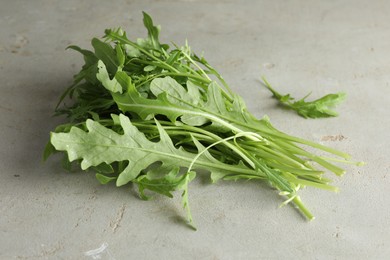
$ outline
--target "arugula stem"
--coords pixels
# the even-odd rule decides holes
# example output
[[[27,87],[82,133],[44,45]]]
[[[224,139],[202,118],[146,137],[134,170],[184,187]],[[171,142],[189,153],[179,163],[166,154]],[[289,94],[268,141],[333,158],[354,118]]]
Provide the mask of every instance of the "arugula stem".
[[[346,153],[337,150],[324,145],[304,139],[286,134],[281,132],[274,128],[267,129],[259,124],[255,126],[250,125],[246,125],[242,123],[235,120],[231,120],[233,123],[262,134],[267,136],[276,137],[276,139],[280,139],[287,140],[302,144],[316,148],[332,154],[337,155],[346,159],[350,159],[350,155]],[[272,127],[269,124],[268,127]]]
[[[300,169],[293,167],[287,166],[283,164],[272,162],[274,161],[267,161],[267,163],[270,167],[282,170],[284,172],[290,172],[294,174],[294,175],[303,176],[312,176],[316,178],[317,179],[322,179],[322,176],[320,176],[324,173],[323,171],[307,169]]]
[[[310,220],[314,220],[314,216],[303,203],[298,195],[296,195],[294,191],[291,189],[289,185],[286,185],[285,181],[265,168],[260,164],[256,164],[259,165],[262,169],[263,172],[264,170],[269,177],[269,181],[279,190],[282,190],[283,192],[287,192],[287,196],[292,199],[293,202],[303,214],[306,217]]]
[[[316,182],[308,180],[303,179],[288,173],[289,172],[284,172],[283,175],[285,179],[291,183],[298,184],[306,186],[310,186],[318,188],[335,192],[337,192],[340,190],[336,187],[332,186],[328,184]]]
[[[278,160],[279,161],[284,161],[284,163],[289,165],[291,166],[295,166],[299,168],[303,169],[307,168],[302,163],[297,161],[285,154],[275,150],[271,149],[260,143],[256,146],[257,149],[253,151],[255,152],[264,154],[265,153],[271,154],[273,158]]]
[[[315,218],[314,216],[303,203],[300,198],[299,196],[295,196],[293,200],[292,200],[293,202],[299,209],[307,219],[312,220],[316,219]]]
[[[141,83],[137,83],[137,87],[139,87],[153,80],[153,79],[162,77],[166,76],[170,76],[187,77],[201,82],[202,83],[208,84],[211,82],[201,77],[191,74],[184,73],[168,72],[164,72],[159,74],[154,75]],[[205,89],[206,89],[206,87],[202,88]]]
[[[329,157],[323,156],[317,156],[320,158],[324,160],[338,162],[346,164],[350,164],[358,166],[362,166],[366,163],[359,161],[352,161],[341,159]]]
[[[163,128],[167,131],[173,131],[170,129],[185,129],[185,131],[170,132],[172,133],[192,135],[197,136],[197,132],[200,136],[197,137],[203,138],[206,140],[208,136],[213,142],[218,142],[222,143],[237,154],[246,162],[253,168],[255,168],[253,163],[245,154],[241,152],[242,151],[232,144],[226,141],[225,141],[219,136],[201,128],[187,125],[183,125],[179,127],[177,126],[165,127]],[[132,123],[136,126],[137,126],[137,123]]]
[[[180,52],[193,64],[193,65],[199,69],[199,70],[204,76],[205,77],[211,82],[211,79],[210,78],[200,66],[192,59],[190,55],[187,54],[183,51]]]
[[[208,69],[209,69],[212,74],[215,75],[225,88],[229,93],[232,96],[234,96],[234,94],[233,92],[227,83],[224,79],[211,65],[204,61],[205,62],[203,62],[197,58],[197,56],[194,57],[198,59],[196,60],[201,63],[203,65]]]

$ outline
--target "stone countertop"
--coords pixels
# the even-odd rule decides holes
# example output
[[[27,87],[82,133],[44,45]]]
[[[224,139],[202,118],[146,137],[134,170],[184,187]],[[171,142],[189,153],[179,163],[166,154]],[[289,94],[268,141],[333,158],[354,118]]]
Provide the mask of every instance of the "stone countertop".
[[[390,42],[390,1],[218,1],[192,0],[150,1],[80,1],[16,0],[1,4],[0,13],[1,32],[0,37],[0,177],[0,259],[193,259],[390,259],[390,215],[389,211],[390,159]],[[182,223],[186,213],[181,209],[179,193],[173,200],[160,196],[146,202],[139,199],[133,186],[117,188],[113,185],[101,186],[91,173],[66,173],[60,166],[60,157],[55,156],[45,163],[41,161],[43,149],[53,128],[64,119],[52,117],[52,113],[60,94],[84,62],[79,54],[65,49],[70,43],[89,49],[91,37],[103,35],[104,29],[121,26],[127,31],[130,38],[145,36],[141,11],[147,11],[162,28],[161,41],[183,44],[186,38],[195,51],[202,52],[221,73],[234,90],[246,100],[249,110],[259,117],[267,114],[276,127],[288,133],[321,143],[351,154],[355,160],[367,162],[364,167],[346,166],[347,173],[341,178],[333,177],[340,190],[338,194],[306,187],[301,193],[301,197],[316,216],[314,221],[308,222],[291,206],[280,208],[281,198],[264,184],[255,182],[220,182],[211,186],[206,177],[191,184],[190,193],[191,208],[199,231],[194,232]],[[347,92],[347,100],[338,107],[339,117],[314,120],[306,120],[278,107],[268,91],[258,83],[263,74],[277,89],[299,98],[311,91],[313,98],[340,91]]]

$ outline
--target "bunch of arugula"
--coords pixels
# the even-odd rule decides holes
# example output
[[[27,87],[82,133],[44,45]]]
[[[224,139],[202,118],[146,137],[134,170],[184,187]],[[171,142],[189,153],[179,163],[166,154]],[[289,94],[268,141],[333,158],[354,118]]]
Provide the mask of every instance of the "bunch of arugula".
[[[345,172],[331,161],[348,162],[349,155],[319,144],[283,133],[274,128],[267,117],[258,120],[248,111],[242,98],[232,91],[222,77],[204,58],[193,53],[187,43],[182,48],[175,45],[173,49],[159,41],[160,27],[154,25],[149,15],[143,13],[143,22],[149,34],[146,39],[129,40],[123,29],[105,30],[104,42],[96,38],[92,40],[93,52],[74,46],[68,47],[79,52],[84,56],[85,64],[74,79],[74,83],[62,95],[56,109],[56,115],[67,115],[69,122],[59,126],[53,132],[44,153],[44,160],[57,151],[64,151],[64,166],[68,169],[73,161],[79,164],[82,170],[94,169],[98,180],[104,184],[115,180],[117,187],[131,183],[138,185],[140,197],[147,200],[150,196],[147,190],[171,197],[174,190],[182,190],[182,203],[187,212],[189,224],[194,227],[188,200],[188,185],[199,173],[209,172],[213,183],[219,180],[265,180],[287,199],[282,205],[292,202],[309,220],[314,218],[296,193],[303,187],[310,186],[333,191],[338,189],[329,184],[330,180],[323,177],[324,171],[319,166],[341,176]],[[306,145],[329,153],[339,158],[322,157],[304,150],[301,145]],[[67,99],[73,99],[71,107],[64,104]]]

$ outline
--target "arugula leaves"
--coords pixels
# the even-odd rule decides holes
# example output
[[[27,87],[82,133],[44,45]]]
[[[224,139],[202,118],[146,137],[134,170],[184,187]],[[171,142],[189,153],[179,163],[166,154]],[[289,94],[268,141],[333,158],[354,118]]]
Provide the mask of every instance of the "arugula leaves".
[[[220,74],[204,58],[193,53],[187,43],[183,47],[165,45],[159,41],[160,27],[154,25],[150,16],[143,12],[145,26],[148,32],[147,38],[131,41],[122,29],[107,30],[104,41],[94,38],[91,43],[94,51],[84,50],[76,46],[68,47],[83,54],[85,64],[74,79],[74,83],[64,92],[56,109],[56,115],[67,115],[69,122],[56,128],[51,134],[50,141],[44,152],[44,160],[57,151],[66,153],[64,166],[69,168],[71,163],[80,165],[82,170],[93,169],[96,173],[96,178],[103,184],[115,182],[118,187],[133,182],[138,188],[141,199],[149,199],[149,191],[171,197],[178,190],[182,191],[182,203],[186,211],[189,224],[195,227],[189,205],[189,184],[199,174],[209,172],[211,181],[244,179],[266,181],[286,199],[283,205],[293,202],[308,219],[314,219],[299,197],[297,191],[306,186],[336,191],[336,187],[329,184],[331,180],[324,177],[324,168],[340,176],[345,172],[332,162],[350,163],[349,155],[325,146],[284,133],[273,127],[267,117],[258,119],[249,112],[242,98],[233,92]],[[275,96],[292,108],[297,108],[302,115],[311,116],[320,113],[331,113],[327,106],[335,102],[332,97],[306,103],[303,99],[293,103],[290,95],[282,96],[270,87]],[[335,156],[336,158],[323,157],[305,150],[303,146],[308,146]],[[70,107],[65,102],[66,97],[74,101]]]
[[[272,92],[274,98],[278,100],[282,105],[290,109],[294,110],[301,116],[305,118],[315,118],[334,117],[338,115],[338,113],[330,108],[333,107],[345,100],[346,94],[342,92],[334,94],[329,94],[322,97],[313,101],[307,102],[305,100],[310,94],[310,93],[301,99],[296,101],[295,102],[295,98],[291,97],[290,94],[283,95],[278,92],[273,88],[271,86],[265,78],[263,78],[264,85]]]
[[[156,162],[162,162],[160,167],[153,171],[158,171],[160,175],[164,175],[179,166],[184,167],[188,167],[193,160],[196,154],[187,152],[182,148],[176,148],[169,136],[156,119],[155,123],[160,139],[158,142],[153,142],[147,139],[144,134],[137,129],[125,115],[119,114],[119,121],[123,131],[122,135],[101,125],[101,124],[90,119],[86,120],[86,128],[87,132],[77,127],[72,127],[68,133],[52,133],[51,138],[51,142],[57,151],[67,151],[70,162],[80,159],[81,170],[85,170],[92,166],[98,166],[104,163],[108,165],[114,162],[120,162],[127,161],[128,165],[119,175],[116,181],[117,186],[122,186],[133,180],[139,175],[141,171]],[[195,169],[203,169],[215,173],[225,175],[239,173],[246,168],[228,166],[207,154],[202,156],[195,161]],[[197,141],[198,150],[203,150],[203,146]],[[253,170],[253,174],[261,176]]]

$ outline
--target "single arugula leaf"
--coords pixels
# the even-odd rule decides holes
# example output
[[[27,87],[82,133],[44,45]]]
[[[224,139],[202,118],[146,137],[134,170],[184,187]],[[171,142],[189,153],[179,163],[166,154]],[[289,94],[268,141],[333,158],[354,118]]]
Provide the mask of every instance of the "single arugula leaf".
[[[45,147],[44,150],[42,160],[45,161],[53,154],[57,151],[56,150],[55,147],[50,143],[52,142],[48,142]]]
[[[96,74],[96,78],[99,80],[106,89],[114,93],[122,93],[122,88],[121,86],[115,78],[111,79],[110,78],[105,65],[103,62],[104,61],[99,60],[98,63],[98,73]]]
[[[161,30],[161,26],[159,25],[154,25],[153,22],[152,18],[145,12],[143,12],[143,21],[144,25],[148,32],[148,39],[152,47],[157,50],[166,50],[170,47],[166,44],[161,44],[159,40],[159,34]]]
[[[177,118],[181,116],[181,121],[190,125],[197,126],[203,125],[207,122],[211,122],[211,128],[217,132],[225,132],[233,130],[240,132],[243,131],[234,126],[237,122],[244,126],[250,123],[258,123],[245,114],[242,100],[237,99],[236,104],[227,109],[220,88],[213,82],[208,86],[207,93],[203,94],[207,100],[206,102],[201,99],[194,103],[192,95],[198,98],[200,95],[199,90],[192,87],[187,91],[179,84],[169,76],[153,80],[151,84],[150,90],[156,97],[156,99],[149,99],[142,97],[136,89],[129,76],[125,74],[121,74],[119,81],[123,88],[128,90],[121,95],[116,93],[112,93],[114,99],[120,109],[124,112],[135,112],[143,119],[149,119],[156,115],[166,115],[172,122],[176,122]],[[239,111],[233,110],[239,107]],[[254,122],[248,122],[249,118]]]
[[[61,161],[62,168],[69,172],[72,172],[72,164],[68,159],[66,155],[67,154],[64,154]]]
[[[137,90],[130,77],[124,73],[116,74],[116,78],[121,85],[126,91],[122,94],[116,93],[111,93],[114,100],[122,112],[132,112],[136,113],[144,120],[148,120],[154,117],[154,115],[161,114],[166,116],[171,120],[169,121],[175,122],[177,118],[187,112],[179,107],[175,107],[170,104],[166,97],[165,93],[159,95],[159,99],[154,100],[143,97]]]
[[[98,60],[93,52],[92,52],[88,50],[81,49],[81,48],[77,46],[72,45],[67,47],[67,49],[72,49],[82,54],[84,58],[85,63],[82,68],[80,72],[74,76],[74,83],[66,89],[60,97],[58,102],[55,108],[56,111],[61,103],[62,103],[66,96],[72,97],[75,90],[79,85],[80,82],[84,79],[92,83],[96,83],[96,76],[95,78],[96,70],[96,65]]]
[[[213,81],[208,87],[207,94],[207,101],[203,107],[200,109],[210,114],[220,117],[227,121],[233,126],[238,126],[240,130],[240,126],[247,126],[253,124],[258,124],[254,121],[248,119],[252,119],[247,115],[246,107],[242,99],[237,95],[233,95],[233,104],[231,105],[225,101],[225,99],[222,94],[221,88]],[[232,130],[236,132],[238,131],[234,130],[230,127],[228,127],[220,122],[212,121],[211,129],[214,131],[219,131],[224,132]]]
[[[114,169],[113,168],[110,164],[103,163],[99,165],[92,168],[95,170],[95,171],[101,174],[112,174],[114,173]]]
[[[83,67],[89,67],[94,64],[96,64],[97,60],[98,60],[94,52],[93,52],[89,50],[81,49],[80,47],[73,45],[71,45],[66,48],[67,49],[71,49],[76,51],[82,54],[84,58],[85,63]]]
[[[96,175],[95,175],[97,180],[102,184],[106,184],[112,181],[114,181],[118,178],[116,176],[114,177],[110,176],[106,176],[106,175],[100,173],[96,173]]]
[[[131,58],[136,58],[141,56],[141,52],[136,48],[128,44],[123,44],[123,47],[124,45],[126,55]]]
[[[264,84],[272,93],[274,98],[278,100],[280,103],[288,108],[296,111],[300,115],[305,118],[316,118],[333,117],[338,115],[338,113],[330,108],[333,107],[345,100],[346,94],[341,92],[334,94],[329,94],[325,96],[310,102],[304,101],[310,94],[299,100],[295,102],[295,98],[291,97],[290,94],[283,95],[278,92],[263,78]]]
[[[292,108],[298,112],[302,116],[306,118],[314,118],[329,117],[333,117],[338,116],[337,112],[331,109],[333,107],[345,100],[346,94],[341,92],[340,93],[330,94],[324,96],[316,100],[309,102],[307,102],[303,99],[297,101],[292,104]]]
[[[118,61],[118,69],[122,70],[123,67],[125,62],[126,58],[125,54],[121,46],[122,45],[117,44],[115,47],[116,56]]]
[[[159,40],[159,36],[160,28],[156,26],[155,27],[151,18],[147,13],[143,12],[143,21],[146,28],[148,32],[148,37],[150,41],[152,46],[156,49],[160,49],[161,48]]]
[[[152,81],[150,85],[150,90],[156,97],[163,93],[167,93],[167,98],[169,102],[173,104],[177,103],[181,106],[187,106],[192,107],[197,105],[199,101],[199,92],[196,92],[196,90],[189,90],[193,89],[193,85],[189,84],[189,89],[187,90],[175,80],[171,77],[168,76],[163,78],[157,78]]]
[[[160,138],[160,142],[151,142],[130,122],[129,118],[121,114],[118,118],[125,134],[121,135],[112,130],[105,127],[100,124],[89,119],[86,122],[88,133],[76,127],[72,127],[69,133],[51,133],[51,142],[57,151],[66,151],[70,162],[76,160],[81,160],[81,168],[85,170],[92,166],[97,166],[103,163],[108,164],[115,162],[128,161],[128,165],[119,175],[117,181],[117,186],[121,186],[137,178],[141,171],[156,162],[162,162],[160,169],[171,170],[176,166],[188,167],[196,155],[186,151],[182,148],[175,148],[169,136],[157,121],[156,122]],[[225,175],[243,173],[258,175],[260,174],[243,166],[245,165],[227,165],[207,155],[203,155],[195,161],[195,169],[201,169]]]
[[[177,118],[187,113],[194,113],[189,106],[182,106],[178,103],[174,104],[170,102],[168,96],[170,96],[169,93],[163,92],[158,95],[156,99],[148,99],[140,95],[131,80],[132,79],[123,73],[118,79],[124,89],[128,90],[122,94],[112,93],[113,97],[119,108],[124,112],[133,112],[138,114],[142,119],[147,120],[152,118],[156,115],[164,115],[168,117],[171,122],[176,122]]]
[[[201,98],[200,99],[201,95],[198,89],[194,84],[187,80],[187,90],[175,80],[168,76],[164,78],[158,78],[153,80],[150,85],[150,90],[155,96],[164,95],[170,104],[176,104],[180,106],[180,107],[193,109],[194,107],[201,106],[205,105]],[[200,126],[206,124],[209,120],[203,116],[198,115],[186,114],[181,115],[181,121],[186,124],[194,126]]]
[[[189,205],[188,192],[188,184],[196,177],[196,173],[192,171],[179,175],[180,167],[174,167],[171,171],[160,178],[151,178],[147,175],[141,175],[134,181],[138,186],[141,198],[148,201],[151,197],[145,194],[145,190],[149,190],[166,196],[172,198],[173,198],[172,192],[178,190],[182,190],[182,202],[183,208],[187,210],[187,216],[189,224],[192,228],[196,230],[196,228],[193,222],[192,216]]]
[[[182,189],[185,182],[185,174],[179,174],[180,168],[178,167],[174,167],[166,174],[159,178],[155,178],[149,174],[141,175],[134,180],[134,181],[138,186],[140,192],[141,198],[148,200],[151,197],[146,195],[144,191],[147,190],[153,191],[160,194],[167,196],[171,198],[173,197],[172,192],[176,190]],[[191,176],[191,181],[196,176],[194,172]]]
[[[84,66],[82,70],[76,75],[75,76],[75,83],[81,82],[83,80],[87,81],[86,82],[94,85],[98,83],[98,81],[96,78],[97,68],[97,64],[98,60],[95,61],[95,62],[88,66]],[[71,94],[72,96],[72,93]]]
[[[102,60],[106,67],[109,74],[114,75],[120,65],[116,52],[110,44],[103,42],[96,38],[93,38],[91,43],[94,48],[96,57],[100,60]]]

